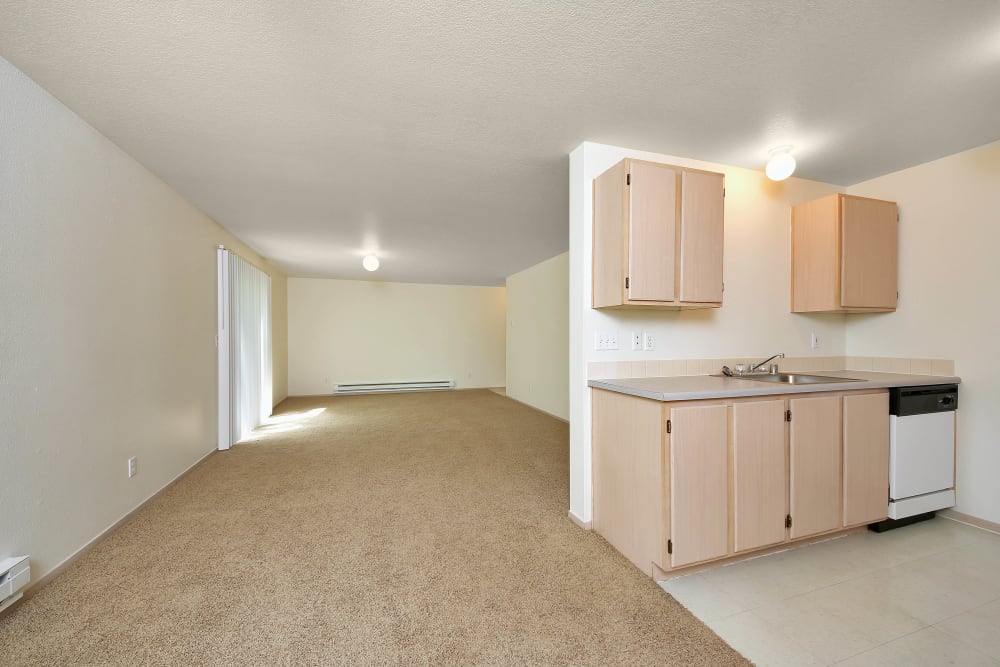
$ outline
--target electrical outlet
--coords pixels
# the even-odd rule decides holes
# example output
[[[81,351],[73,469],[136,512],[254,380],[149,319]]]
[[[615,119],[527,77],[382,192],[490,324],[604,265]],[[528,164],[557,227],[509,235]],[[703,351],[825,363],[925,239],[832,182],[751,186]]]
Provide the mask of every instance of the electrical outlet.
[[[642,338],[640,332],[631,332],[631,350],[642,350]]]
[[[617,336],[615,333],[603,332],[595,332],[594,337],[594,349],[599,351],[608,350],[617,350],[618,348]]]
[[[818,349],[820,346],[820,339],[816,333],[811,333],[811,347],[814,349]]]
[[[134,477],[137,473],[137,457],[130,457],[128,460],[128,477],[130,478]]]
[[[654,335],[650,332],[643,332],[642,343],[643,341],[643,350],[648,351],[654,350]]]

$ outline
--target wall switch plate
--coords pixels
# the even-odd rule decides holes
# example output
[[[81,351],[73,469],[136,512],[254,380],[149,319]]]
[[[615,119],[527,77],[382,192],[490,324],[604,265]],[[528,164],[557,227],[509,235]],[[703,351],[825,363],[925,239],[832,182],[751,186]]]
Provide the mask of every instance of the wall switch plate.
[[[595,332],[594,337],[594,349],[599,351],[608,350],[619,350],[616,333],[606,332]]]
[[[649,332],[643,332],[642,338],[643,350],[648,351],[654,350],[654,346],[655,342],[653,333]]]
[[[642,338],[640,332],[631,332],[631,350],[642,350]]]
[[[811,333],[811,347],[814,349],[818,349],[820,346],[820,339],[816,333]]]
[[[137,457],[130,457],[128,460],[128,477],[131,478],[137,474]]]

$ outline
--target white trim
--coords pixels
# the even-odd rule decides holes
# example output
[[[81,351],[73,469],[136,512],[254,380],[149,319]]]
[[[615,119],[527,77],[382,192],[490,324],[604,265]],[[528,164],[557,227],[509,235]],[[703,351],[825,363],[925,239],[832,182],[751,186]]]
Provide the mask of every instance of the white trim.
[[[229,253],[220,245],[217,251],[217,334],[216,338],[218,374],[218,431],[217,446],[218,450],[227,450],[231,445],[230,366],[230,346],[229,323],[230,303],[229,280]]]

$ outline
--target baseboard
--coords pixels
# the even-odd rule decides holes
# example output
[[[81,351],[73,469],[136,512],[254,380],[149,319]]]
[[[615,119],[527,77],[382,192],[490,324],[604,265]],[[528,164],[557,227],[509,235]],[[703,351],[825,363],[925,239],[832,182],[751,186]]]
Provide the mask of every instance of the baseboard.
[[[40,579],[29,584],[23,591],[23,597],[17,602],[0,612],[0,618],[8,614],[36,594],[63,572],[74,562],[88,552],[145,506],[159,497],[194,469],[220,450],[214,449],[203,456],[150,496],[129,511],[57,565]]]
[[[518,399],[511,397],[508,393],[503,396],[529,408],[565,423],[569,424],[569,420],[532,405]]]
[[[588,531],[592,530],[592,521],[584,521],[576,515],[574,513],[571,509],[568,512],[568,518],[575,524],[579,527],[583,529]]]
[[[944,509],[937,512],[938,516],[1000,534],[1000,523],[993,522],[959,512],[952,509]]]

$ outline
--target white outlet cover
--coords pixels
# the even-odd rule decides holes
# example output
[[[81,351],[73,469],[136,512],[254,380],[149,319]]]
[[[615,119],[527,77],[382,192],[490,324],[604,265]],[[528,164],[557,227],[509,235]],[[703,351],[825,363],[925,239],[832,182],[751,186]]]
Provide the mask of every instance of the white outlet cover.
[[[137,474],[137,462],[136,457],[132,457],[128,459],[128,477],[131,478]]]
[[[648,351],[654,350],[655,346],[655,339],[653,334],[649,332],[644,332],[642,340],[643,344],[643,350]]]
[[[819,348],[820,344],[820,339],[816,333],[811,333],[811,348],[815,349]]]
[[[642,347],[642,338],[640,332],[631,332],[631,350],[640,350]]]

